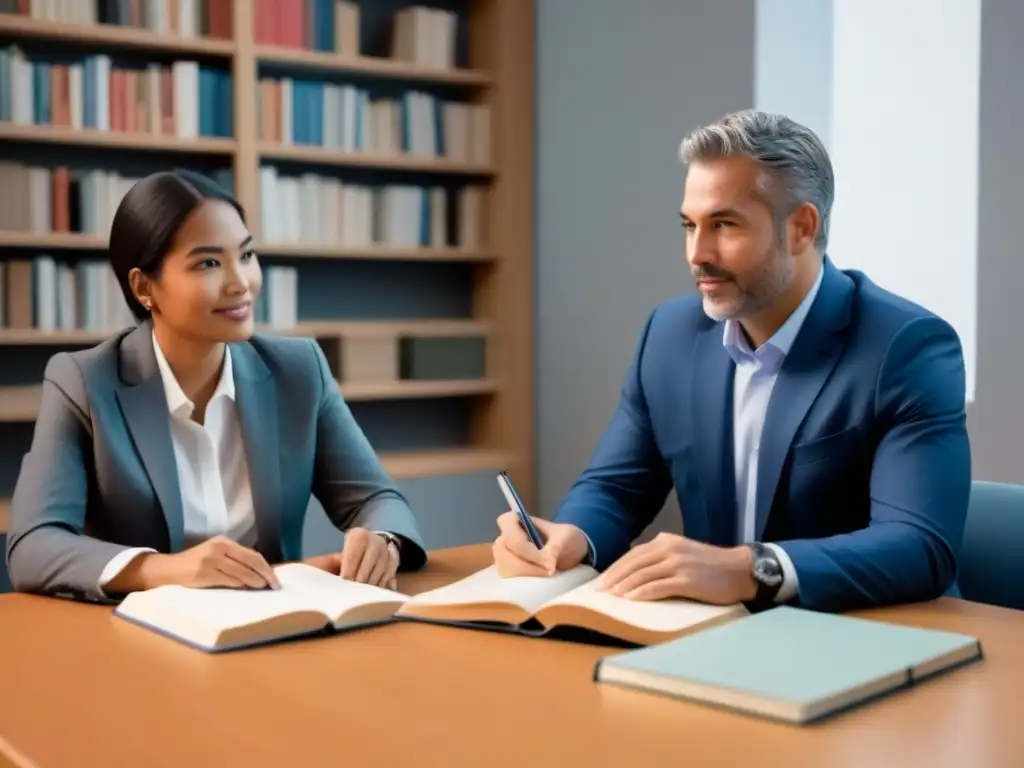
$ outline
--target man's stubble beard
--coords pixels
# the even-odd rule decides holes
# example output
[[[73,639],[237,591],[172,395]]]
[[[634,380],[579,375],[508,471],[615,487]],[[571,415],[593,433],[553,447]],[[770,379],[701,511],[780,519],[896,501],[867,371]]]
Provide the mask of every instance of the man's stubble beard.
[[[791,257],[785,253],[783,244],[777,243],[771,249],[770,253],[761,261],[756,272],[736,279],[732,284],[741,293],[726,305],[717,304],[707,297],[702,297],[702,305],[706,315],[716,321],[744,319],[758,313],[786,291],[796,277],[796,265]]]

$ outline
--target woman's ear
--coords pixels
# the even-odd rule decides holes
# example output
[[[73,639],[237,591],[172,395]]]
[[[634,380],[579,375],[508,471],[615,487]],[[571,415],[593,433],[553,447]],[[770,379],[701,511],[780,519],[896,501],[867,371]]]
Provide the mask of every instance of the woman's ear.
[[[131,269],[128,276],[129,284],[136,299],[147,311],[152,311],[153,307],[153,300],[151,292],[151,280],[137,267]]]

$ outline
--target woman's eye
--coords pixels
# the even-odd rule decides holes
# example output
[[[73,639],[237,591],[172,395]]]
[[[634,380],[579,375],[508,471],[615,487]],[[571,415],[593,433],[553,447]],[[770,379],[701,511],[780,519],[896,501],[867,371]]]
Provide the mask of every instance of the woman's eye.
[[[249,250],[244,252],[242,256],[243,261],[248,261],[252,259],[256,258],[256,252],[253,250]]]

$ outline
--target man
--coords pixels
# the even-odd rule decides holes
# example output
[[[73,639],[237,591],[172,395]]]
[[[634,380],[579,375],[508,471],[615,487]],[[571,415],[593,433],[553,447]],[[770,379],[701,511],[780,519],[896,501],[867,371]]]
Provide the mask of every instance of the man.
[[[965,370],[959,338],[949,324],[920,307],[879,288],[860,272],[839,270],[825,257],[834,180],[827,152],[812,132],[782,116],[746,110],[690,134],[679,151],[688,169],[681,212],[687,258],[700,294],[678,296],[655,309],[645,324],[614,415],[591,460],[551,521],[536,520],[546,542],[540,551],[527,540],[512,513],[501,515],[493,554],[502,575],[548,574],[586,562],[603,571],[602,586],[613,594],[641,600],[678,596],[721,605],[743,601],[757,611],[783,601],[827,612],[937,598],[953,585],[971,483],[970,451],[965,421]],[[650,524],[674,485],[682,511],[684,536],[663,534],[630,550],[630,542]]]

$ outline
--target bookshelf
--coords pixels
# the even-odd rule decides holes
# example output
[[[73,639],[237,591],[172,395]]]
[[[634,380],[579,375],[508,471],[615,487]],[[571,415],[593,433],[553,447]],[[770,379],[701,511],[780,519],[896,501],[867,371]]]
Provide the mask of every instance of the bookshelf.
[[[38,410],[42,367],[54,351],[90,347],[123,327],[124,314],[86,310],[76,269],[103,263],[109,219],[131,181],[157,169],[189,166],[229,185],[245,209],[264,270],[264,291],[270,295],[260,330],[315,338],[322,347],[343,394],[395,479],[457,476],[508,468],[528,505],[533,500],[533,0],[361,0],[215,0],[174,0],[138,5],[140,17],[105,19],[103,2],[39,3],[0,0],[0,190],[0,253],[0,442],[13,446],[0,454],[0,533],[4,531],[13,477]],[[31,321],[11,322],[15,266],[32,269]],[[58,209],[54,202],[77,191],[94,199],[91,212]],[[50,198],[42,223],[36,209],[12,215],[20,199]],[[140,94],[117,114],[113,99],[125,90]],[[36,90],[14,91],[19,74]],[[47,84],[31,66],[45,61]],[[39,106],[39,89],[49,89],[49,105]],[[35,287],[52,274],[57,288]]]

